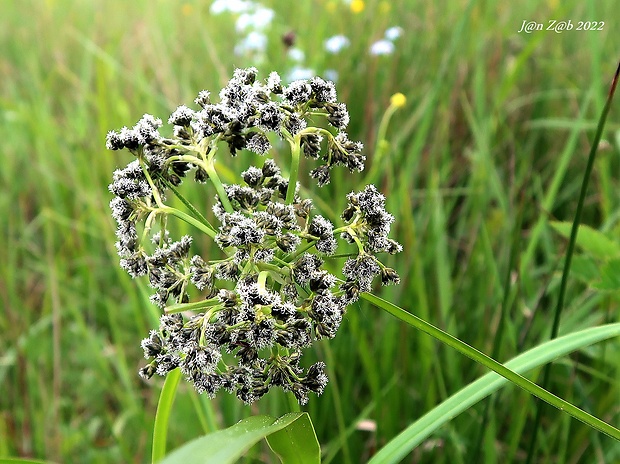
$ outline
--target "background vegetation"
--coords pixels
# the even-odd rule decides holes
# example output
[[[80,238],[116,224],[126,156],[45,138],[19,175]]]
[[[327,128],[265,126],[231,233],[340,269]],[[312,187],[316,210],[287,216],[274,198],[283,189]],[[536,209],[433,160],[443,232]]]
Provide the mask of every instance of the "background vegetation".
[[[619,12],[613,0],[594,2],[525,1],[515,2],[405,0],[356,2],[267,0],[261,4],[274,10],[264,56],[233,51],[245,35],[235,30],[235,13],[212,14],[209,1],[138,0],[134,1],[25,0],[1,2],[0,29],[0,186],[0,456],[29,456],[65,462],[147,462],[160,380],[144,383],[137,376],[142,354],[138,341],[157,325],[158,310],[148,302],[147,290],[119,269],[107,188],[113,169],[126,165],[130,155],[105,151],[105,132],[135,123],[146,111],[164,118],[179,104],[189,104],[200,89],[218,90],[236,67],[257,66],[264,78],[273,69],[285,75],[300,66],[322,74],[337,71],[339,96],[351,109],[351,137],[365,141],[371,166],[378,125],[393,93],[404,92],[408,104],[393,117],[388,133],[390,146],[378,169],[364,178],[340,172],[322,194],[324,214],[334,216],[345,207],[345,194],[374,180],[388,196],[388,209],[397,215],[396,236],[406,251],[389,262],[403,277],[399,287],[380,289],[380,294],[490,355],[501,319],[506,330],[496,358],[503,361],[548,339],[566,241],[550,222],[572,220],[591,137],[618,59]],[[337,337],[307,356],[326,360],[331,381],[324,395],[307,405],[328,462],[362,463],[380,446],[444,398],[483,374],[486,370],[363,302],[348,313]],[[549,389],[612,424],[620,423],[620,345],[616,339],[555,362]],[[618,320],[620,279],[612,256],[582,247],[577,255],[560,334]],[[170,449],[215,427],[225,427],[255,413],[281,414],[287,411],[285,397],[273,392],[250,409],[224,393],[211,403],[183,386],[177,396],[169,438]],[[547,407],[533,462],[619,462],[620,444]],[[620,243],[619,106],[617,101],[608,121],[585,208],[584,222],[606,234],[612,244]],[[525,462],[536,402],[526,394],[509,386],[493,402],[482,448],[484,462]],[[417,449],[406,462],[460,463],[473,460],[485,405],[480,404],[455,419]],[[517,33],[523,20],[605,20],[603,31]],[[391,55],[372,56],[368,49],[392,25],[404,28]],[[336,55],[325,52],[324,40],[337,33],[348,37],[351,45]],[[292,30],[305,59],[295,63],[281,37]],[[258,448],[248,462],[270,462]],[[191,198],[208,210],[210,194]],[[195,244],[207,255],[209,242]]]

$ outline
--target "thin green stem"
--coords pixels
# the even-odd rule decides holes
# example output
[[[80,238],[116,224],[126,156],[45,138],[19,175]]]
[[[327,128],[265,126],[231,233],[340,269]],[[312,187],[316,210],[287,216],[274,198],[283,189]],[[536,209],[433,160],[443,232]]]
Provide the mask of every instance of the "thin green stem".
[[[333,139],[335,137],[334,136],[329,130],[318,127],[316,127],[312,126],[302,130],[297,135],[301,136],[301,135],[309,133],[321,134],[325,136],[329,139]]]
[[[214,239],[216,235],[216,233],[210,225],[205,224],[189,215],[175,208],[169,207],[164,204],[154,183],[143,161],[140,159],[140,163],[146,178],[152,190],[156,202],[158,206],[157,210],[164,213],[171,214],[179,218],[196,227]],[[224,191],[224,198],[230,207],[230,204]],[[222,188],[221,181],[218,186]]]
[[[145,221],[145,226],[142,235],[141,243],[145,243],[144,242],[150,231],[152,227],[153,222],[157,216],[158,211],[159,210],[155,209],[151,211],[150,212]]]
[[[155,186],[153,181],[149,173],[146,165],[143,160],[144,159],[139,158],[139,162],[146,179],[151,189],[152,193],[157,205],[161,207],[164,205],[159,194],[158,190]]]
[[[192,154],[175,155],[167,159],[167,162],[177,161],[188,162],[193,164],[205,170],[213,184],[220,199],[225,209],[229,213],[235,212],[223,187],[223,185],[215,169],[214,163],[215,163],[214,157],[217,150],[216,140],[213,140],[209,149],[206,143],[202,143],[197,146],[196,147],[200,156],[200,158]]]
[[[288,404],[289,412],[301,412],[301,408],[299,403],[298,401],[292,392],[287,392],[286,395],[287,402]]]
[[[398,108],[396,105],[390,105],[383,116],[378,129],[374,154],[371,168],[365,178],[364,183],[373,183],[376,176],[380,168],[381,162],[386,151],[387,151],[388,145],[386,138],[387,127],[392,116]]]
[[[166,185],[175,195],[190,211],[197,219],[208,227],[215,231],[215,228],[213,226],[191,203],[169,182],[163,178],[161,179]]]
[[[159,210],[167,214],[171,214],[177,217],[194,226],[209,236],[214,239],[216,235],[215,231],[197,219],[178,209],[164,205],[159,208]]]
[[[300,248],[294,253],[291,255],[287,257],[287,259],[289,263],[294,261],[305,252],[315,246],[316,242],[317,241],[311,241],[306,244]]]
[[[408,324],[435,338],[441,342],[455,349],[462,354],[492,370],[529,393],[537,397],[597,430],[620,441],[620,430],[582,410],[537,385],[529,380],[455,337],[447,333],[401,308],[372,294],[362,293],[360,297]]]
[[[165,309],[166,314],[170,314],[177,313],[185,311],[195,311],[203,309],[221,304],[219,300],[215,298],[211,299],[188,303],[181,303],[168,306]]]
[[[234,209],[231,204],[225,191],[222,183],[215,169],[213,160],[209,160],[211,161],[206,163],[205,168],[206,171],[215,188],[219,198],[225,210],[229,213],[233,213]]]
[[[288,206],[293,203],[294,199],[299,170],[301,147],[301,138],[298,133],[290,142],[292,159],[291,164],[289,180],[286,196],[285,202]]]
[[[594,164],[599,144],[614,95],[620,73],[620,61],[611,84],[607,99],[597,125],[597,129],[593,140],[583,178],[579,197],[573,222],[565,259],[558,298],[555,310],[554,317],[550,339],[556,338],[558,334],[561,315],[564,306],[564,302],[572,258],[574,251],[581,218],[584,203],[590,178]],[[527,464],[531,463],[534,458],[534,453],[538,432],[540,425],[544,406],[540,401],[537,405],[535,421],[528,450],[528,455]],[[545,366],[543,373],[542,387],[546,389],[550,380],[551,363]]]

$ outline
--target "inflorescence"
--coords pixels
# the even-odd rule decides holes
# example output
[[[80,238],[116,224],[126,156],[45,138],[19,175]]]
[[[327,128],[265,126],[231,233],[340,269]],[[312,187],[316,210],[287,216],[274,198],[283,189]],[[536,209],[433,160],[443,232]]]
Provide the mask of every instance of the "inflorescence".
[[[337,228],[329,219],[314,213],[312,199],[301,199],[296,176],[300,153],[322,163],[309,173],[321,186],[329,182],[332,167],[343,164],[352,172],[364,170],[363,144],[349,140],[346,129],[350,119],[345,104],[337,102],[335,85],[318,77],[283,86],[277,73],[271,73],[264,84],[256,80],[257,69],[237,69],[227,86],[221,89],[219,103],[212,103],[209,92],[201,91],[195,101],[199,110],[180,105],[167,120],[173,127],[173,137],[167,138],[158,133],[163,121],[147,114],[134,127],[108,132],[106,147],[112,150],[127,149],[137,158],[114,174],[110,190],[116,197],[109,203],[118,226],[116,247],[120,256],[120,265],[133,277],[147,277],[154,292],[150,299],[164,310],[159,327],[141,342],[148,364],[139,371],[144,379],[178,368],[199,392],[213,396],[223,388],[247,403],[253,403],[275,385],[293,393],[300,403],[307,403],[309,391],[321,395],[327,382],[324,363],[317,362],[305,371],[300,365],[301,352],[318,339],[335,337],[347,306],[357,300],[361,292],[369,292],[376,276],[386,285],[400,282],[396,271],[383,265],[376,253],[397,253],[403,248],[388,236],[394,217],[385,210],[385,197],[372,185],[346,196],[348,203],[341,217],[343,225]],[[271,150],[270,134],[289,142],[292,155],[291,175],[285,176],[274,160],[267,157],[260,167],[251,165],[241,173],[239,184],[222,184],[215,168],[215,155],[223,141],[233,157],[244,149],[264,156]],[[185,221],[214,239],[222,254],[210,258],[192,253],[192,236],[173,241],[166,227],[170,215]],[[197,184],[210,183],[217,194],[212,206],[217,228],[176,190],[191,172]],[[334,256],[339,238],[350,244],[341,280],[324,268],[325,260]],[[337,132],[308,125],[308,120],[322,115]],[[164,203],[170,193],[179,197],[188,211],[172,208]]]

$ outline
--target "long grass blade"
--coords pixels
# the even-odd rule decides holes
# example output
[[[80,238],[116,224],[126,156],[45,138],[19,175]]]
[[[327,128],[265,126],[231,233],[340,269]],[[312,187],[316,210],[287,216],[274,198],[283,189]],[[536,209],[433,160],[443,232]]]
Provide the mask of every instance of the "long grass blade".
[[[368,464],[384,464],[400,462],[405,456],[440,427],[484,398],[508,384],[508,380],[495,373],[489,373],[471,383],[454,394],[413,423],[387,444],[370,460]],[[569,334],[545,343],[527,351],[507,362],[504,366],[516,373],[521,374],[541,366],[569,353],[607,339],[620,336],[620,323],[614,323]],[[482,462],[476,459],[472,462]]]
[[[165,456],[166,450],[166,443],[170,414],[176,393],[179,381],[181,377],[181,373],[179,369],[175,369],[167,375],[161,392],[156,414],[153,434],[152,463],[154,464],[158,462]]]
[[[563,308],[571,262],[573,256],[586,195],[591,174],[608,113],[610,109],[620,73],[620,61],[611,84],[606,103],[598,122],[597,129],[592,144],[582,183],[578,202],[572,227],[566,254],[557,303],[555,309],[551,335],[550,339],[556,338],[558,334],[561,316]],[[542,416],[544,405],[539,402],[536,409],[536,415],[529,446],[527,464],[531,463],[534,458],[536,442]],[[550,375],[551,363],[545,366],[543,374],[542,388],[546,389],[550,380]]]
[[[539,386],[476,349],[440,329],[397,306],[372,294],[364,293],[361,297],[406,323],[424,332],[458,351],[464,355],[492,370],[529,393],[537,397],[597,430],[620,441],[620,430],[575,406],[571,403],[560,398]]]

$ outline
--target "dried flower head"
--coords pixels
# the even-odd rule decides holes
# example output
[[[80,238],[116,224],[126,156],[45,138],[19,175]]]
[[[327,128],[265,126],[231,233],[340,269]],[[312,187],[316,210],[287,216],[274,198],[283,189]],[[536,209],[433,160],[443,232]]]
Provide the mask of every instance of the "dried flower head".
[[[145,114],[134,127],[108,132],[106,146],[112,150],[128,149],[135,157],[125,168],[115,171],[110,190],[116,197],[110,202],[113,217],[118,224],[116,245],[122,266],[133,278],[146,277],[153,290],[151,301],[164,310],[158,329],[151,331],[141,344],[148,363],[139,373],[145,379],[179,369],[199,392],[212,396],[222,389],[232,392],[245,403],[255,402],[274,386],[293,393],[302,405],[308,401],[309,393],[322,394],[326,384],[325,365],[321,361],[305,369],[300,364],[302,352],[318,339],[335,337],[348,304],[356,300],[361,292],[370,291],[377,276],[383,284],[399,283],[397,271],[383,265],[376,254],[399,252],[402,246],[388,237],[394,217],[385,210],[385,197],[372,185],[347,197],[348,205],[342,215],[343,225],[336,227],[330,219],[313,211],[313,200],[301,197],[297,175],[301,155],[323,162],[309,173],[321,186],[329,182],[332,167],[343,164],[352,172],[362,171],[365,159],[361,142],[351,141],[345,131],[350,118],[344,103],[338,102],[334,84],[319,78],[298,80],[285,87],[275,72],[264,83],[258,80],[257,68],[237,69],[228,84],[219,93],[219,102],[212,101],[210,92],[202,90],[195,100],[198,110],[179,105],[167,120],[172,127],[172,137],[160,135],[162,120]],[[291,146],[291,176],[285,177],[275,160],[266,158],[240,172],[238,183],[222,184],[214,164],[220,146],[225,146],[233,157],[244,151],[267,156],[274,136],[283,139]],[[193,249],[196,242],[189,234],[173,242],[167,227],[170,217],[179,218],[214,240],[216,252],[209,257]],[[213,224],[176,189],[192,174],[200,189],[212,189],[212,210],[218,224]],[[343,279],[339,279],[324,266],[338,248],[338,237],[353,245],[342,270]],[[335,133],[309,124],[309,117],[322,114]],[[177,195],[188,209],[181,210],[165,204],[167,195]]]

